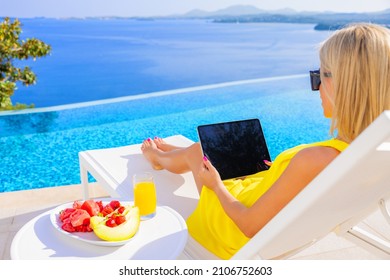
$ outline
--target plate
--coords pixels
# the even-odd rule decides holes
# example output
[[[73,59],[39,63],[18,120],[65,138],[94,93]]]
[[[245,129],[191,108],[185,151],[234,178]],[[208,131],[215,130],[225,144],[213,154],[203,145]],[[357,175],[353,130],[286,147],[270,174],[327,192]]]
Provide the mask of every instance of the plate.
[[[123,245],[129,242],[133,237],[129,239],[121,241],[107,241],[103,240],[98,237],[92,232],[67,232],[61,228],[62,224],[59,218],[59,215],[61,211],[67,208],[72,208],[73,202],[67,203],[59,206],[53,209],[50,213],[50,220],[53,227],[61,233],[71,238],[78,240],[95,245],[102,246],[108,246],[110,247]],[[120,201],[121,205],[132,205],[132,201]],[[104,205],[112,200],[106,201],[102,200]],[[96,200],[99,201],[101,200]]]

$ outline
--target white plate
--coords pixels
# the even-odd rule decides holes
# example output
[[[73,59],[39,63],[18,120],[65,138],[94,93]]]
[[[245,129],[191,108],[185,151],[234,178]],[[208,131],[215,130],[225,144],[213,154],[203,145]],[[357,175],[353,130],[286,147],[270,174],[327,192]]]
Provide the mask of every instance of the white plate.
[[[72,208],[73,203],[67,203],[57,207],[51,211],[50,215],[50,219],[51,223],[54,227],[57,230],[63,234],[71,238],[92,244],[100,246],[120,246],[125,244],[129,242],[132,238],[126,240],[120,241],[106,241],[101,239],[94,234],[94,232],[68,232],[62,229],[62,223],[59,218],[59,215],[61,211],[67,208]],[[132,205],[132,202],[128,201],[120,201],[121,205]],[[104,206],[112,200],[106,201],[102,199]],[[95,200],[99,202],[99,199]]]

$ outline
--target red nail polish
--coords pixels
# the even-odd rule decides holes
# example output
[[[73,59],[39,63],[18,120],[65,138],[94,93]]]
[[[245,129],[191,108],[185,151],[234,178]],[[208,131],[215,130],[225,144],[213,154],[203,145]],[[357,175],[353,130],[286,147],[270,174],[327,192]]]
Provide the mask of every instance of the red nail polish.
[[[203,158],[204,161],[208,161],[208,159],[205,155]]]
[[[146,140],[150,142],[152,140],[149,138]]]

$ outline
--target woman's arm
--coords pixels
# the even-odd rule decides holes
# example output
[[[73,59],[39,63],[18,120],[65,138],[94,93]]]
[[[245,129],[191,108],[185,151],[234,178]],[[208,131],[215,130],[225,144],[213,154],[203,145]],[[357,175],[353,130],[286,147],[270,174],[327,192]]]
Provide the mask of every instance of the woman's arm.
[[[283,208],[339,154],[339,151],[328,147],[310,147],[301,151],[296,154],[280,177],[265,194],[260,197],[252,206],[248,208],[231,195],[225,187],[222,182],[217,171],[207,159],[203,160],[204,167],[201,168],[199,176],[203,179],[204,185],[214,190],[224,210],[246,236],[251,238]]]

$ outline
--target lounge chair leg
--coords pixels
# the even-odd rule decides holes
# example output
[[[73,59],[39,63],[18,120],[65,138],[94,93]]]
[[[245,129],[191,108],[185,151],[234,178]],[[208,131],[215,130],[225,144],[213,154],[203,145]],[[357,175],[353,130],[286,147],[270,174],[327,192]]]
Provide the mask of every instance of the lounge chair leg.
[[[88,199],[90,197],[89,193],[88,184],[88,173],[86,169],[80,164],[80,173],[81,185],[83,189],[83,194],[84,200]]]
[[[358,227],[354,227],[346,233],[345,237],[350,241],[351,241],[372,253],[382,258],[386,259],[390,259],[390,242],[387,241]]]
[[[381,199],[379,202],[379,207],[381,211],[383,216],[384,216],[386,220],[389,224],[390,226],[390,215],[389,211],[386,206],[386,202],[385,199]]]

